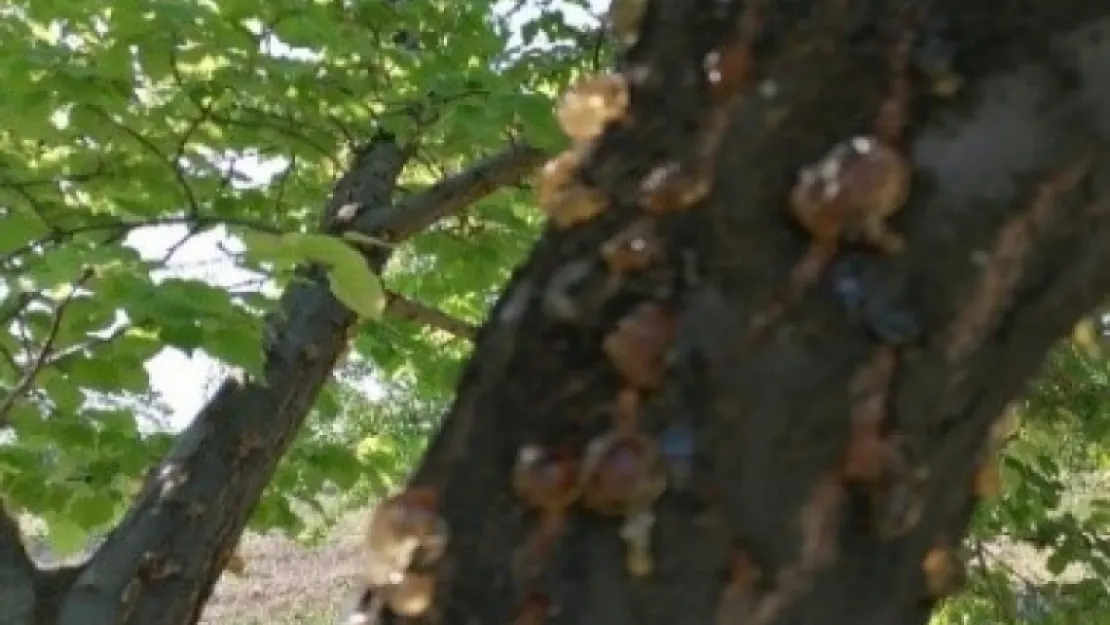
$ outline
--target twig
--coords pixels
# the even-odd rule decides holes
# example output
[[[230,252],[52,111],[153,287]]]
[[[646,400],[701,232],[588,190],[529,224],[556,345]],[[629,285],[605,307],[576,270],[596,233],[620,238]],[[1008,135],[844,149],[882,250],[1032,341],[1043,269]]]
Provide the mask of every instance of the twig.
[[[283,207],[286,191],[288,181],[296,170],[297,164],[297,157],[296,153],[291,153],[289,157],[289,163],[276,178],[276,189],[274,201],[274,209],[277,214],[284,214]]]
[[[137,221],[115,221],[86,224],[63,230],[56,231],[8,253],[0,259],[1,265],[28,253],[40,245],[67,240],[77,235],[95,232],[117,230],[115,239],[121,239],[132,231],[141,228],[168,225],[189,225],[198,229],[205,229],[222,225],[241,226],[268,233],[280,234],[284,231],[275,226],[253,220],[230,217],[211,217],[188,215],[160,217]]]
[[[209,108],[207,114],[207,119],[221,126],[237,126],[243,128],[263,128],[274,130],[302,143],[333,163],[338,168],[342,168],[342,164],[335,159],[334,150],[312,141],[307,135],[299,131],[297,124],[274,123],[275,116],[268,112],[238,104],[232,104],[233,108],[225,115],[220,114]],[[171,74],[178,89],[200,110],[205,110],[205,103],[190,91],[191,84],[182,73],[179,65],[175,48],[171,47],[169,57]],[[248,114],[265,121],[248,121],[232,117],[234,113]],[[249,69],[253,67],[258,53],[253,51],[247,64]],[[265,30],[260,40],[264,41],[268,35]]]
[[[547,155],[542,151],[525,144],[515,144],[508,149],[479,162],[472,167],[442,180],[382,211],[364,211],[355,221],[355,229],[364,232],[380,232],[386,240],[397,242],[407,239],[421,232],[440,219],[463,210],[506,185],[512,184],[530,173],[543,162]]]
[[[595,32],[594,43],[592,53],[592,71],[599,71],[601,64],[601,53],[603,48],[603,44],[606,38],[606,29],[604,25]]]
[[[115,173],[104,163],[100,163],[96,168],[90,171],[79,173],[66,175],[59,177],[52,177],[36,179],[18,180],[4,178],[0,178],[0,185],[17,189],[24,189],[29,187],[46,186],[56,186],[60,181],[71,182],[87,182],[101,176],[109,175]]]
[[[46,338],[34,359],[30,362],[22,378],[6,397],[0,407],[0,428],[8,425],[10,413],[16,404],[31,388],[37,376],[46,364],[61,328],[63,316],[79,286],[90,278],[93,272],[87,268],[71,287],[69,294],[61,301],[55,309],[50,327]]]
[[[53,367],[80,353],[105,345],[117,339],[123,335],[134,326],[130,324],[125,324],[118,327],[106,336],[96,337],[90,340],[68,348],[48,358],[41,368]]]
[[[205,229],[204,226],[193,224],[189,228],[186,234],[168,248],[165,254],[161,257],[157,263],[160,266],[166,266],[174,255],[178,253],[183,246]]]
[[[12,390],[0,406],[0,427],[6,426],[12,409],[21,397],[29,392],[38,374],[44,367],[59,333],[64,313],[78,291],[94,274],[93,268],[85,268],[81,274],[71,285],[70,291],[65,298],[55,309],[51,326],[47,337],[34,360],[30,364],[22,379]],[[115,244],[126,236],[126,232],[117,232],[106,239],[105,244]],[[31,294],[29,298],[34,299],[37,295]],[[29,346],[25,346],[28,352],[32,351]],[[29,338],[24,339],[29,342]]]
[[[35,299],[35,295],[27,291],[23,291],[15,295],[14,301],[9,309],[0,313],[0,329],[6,328],[10,322],[20,315],[29,304]]]
[[[407,298],[395,292],[387,292],[387,303],[385,309],[385,314],[391,317],[411,321],[447,332],[457,337],[472,340],[478,330],[475,326],[432,307]]]
[[[207,102],[195,103],[199,111],[197,117],[192,120],[182,134],[179,140],[173,156],[169,161],[180,184],[182,184],[190,203],[190,214],[195,215],[199,212],[200,207],[187,178],[181,170],[180,162],[184,157],[190,141],[195,132],[207,121],[211,119],[211,115],[219,96],[214,96]]]
[[[158,146],[149,139],[136,131],[125,123],[118,121],[110,114],[97,106],[85,104],[85,108],[107,121],[129,136],[157,157],[170,168],[175,179],[181,187],[190,213],[194,215],[200,213],[200,203],[193,190],[192,186],[179,165],[164,154]]]
[[[18,373],[20,369],[18,362],[10,350],[5,346],[0,345],[0,357],[2,357],[4,362],[12,369],[13,373]]]
[[[231,295],[243,295],[257,293],[259,289],[265,285],[268,279],[267,277],[257,277],[248,279],[224,286]]]

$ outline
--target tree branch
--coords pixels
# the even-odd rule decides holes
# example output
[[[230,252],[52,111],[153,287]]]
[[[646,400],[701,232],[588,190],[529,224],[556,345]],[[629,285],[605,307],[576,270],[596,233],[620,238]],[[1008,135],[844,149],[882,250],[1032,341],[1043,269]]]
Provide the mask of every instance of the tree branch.
[[[55,342],[61,329],[65,313],[78,289],[93,276],[93,271],[89,269],[84,271],[78,279],[72,283],[70,293],[55,307],[47,334],[34,357],[30,359],[19,382],[11,389],[0,404],[0,428],[5,427],[8,423],[12,409],[32,388],[37,377],[48,363],[54,349]]]
[[[387,295],[387,304],[385,308],[385,314],[396,318],[414,322],[418,324],[442,330],[460,338],[472,340],[476,334],[477,328],[471,324],[447,314],[439,310],[390,291]]]
[[[131,138],[155,157],[160,163],[169,168],[174,179],[179,186],[189,214],[195,215],[200,212],[200,204],[187,175],[183,170],[180,163],[163,153],[156,143],[99,106],[90,104],[86,104],[82,107],[90,111]],[[181,139],[183,148],[187,143],[188,138],[197,129],[191,125]],[[200,120],[207,118],[209,111],[205,109]]]
[[[26,307],[35,299],[35,294],[27,291],[21,291],[11,296],[12,301],[6,310],[0,311],[0,327],[8,328],[12,321],[16,319],[25,312]]]
[[[434,184],[427,188],[405,198],[389,209],[377,212],[368,211],[358,217],[354,223],[355,229],[364,232],[376,232],[390,242],[400,242],[413,236],[443,218],[461,211],[501,188],[515,183],[535,170],[544,160],[545,152],[524,144],[515,143],[506,150],[480,161],[469,168]]]
[[[95,232],[110,232],[113,240],[119,240],[139,228],[175,225],[185,225],[197,230],[222,226],[239,226],[270,233],[283,233],[281,229],[261,221],[229,217],[213,217],[189,214],[177,216],[162,216],[138,220],[106,220],[102,222],[81,224],[70,228],[56,230],[47,235],[11,251],[0,258],[0,264],[8,262],[32,251],[38,246],[63,242],[77,235]]]
[[[172,451],[150,474],[129,512],[88,562],[61,604],[58,625],[182,625],[196,621],[276,465],[288,447],[346,346],[355,315],[332,296],[323,272],[311,267],[284,292],[266,356],[262,380],[240,374],[225,380],[208,404],[179,436]],[[368,207],[386,207],[406,157],[390,137],[380,136],[360,152],[351,170],[340,180],[327,207],[330,212],[353,199]],[[372,269],[380,273],[391,251],[380,247],[366,253]]]
[[[35,598],[34,584],[36,568],[25,547],[17,521],[7,510],[4,504],[0,501],[0,625],[30,625],[34,624]]]
[[[83,565],[64,566],[39,570],[35,578],[35,625],[56,624],[65,598],[84,569]]]

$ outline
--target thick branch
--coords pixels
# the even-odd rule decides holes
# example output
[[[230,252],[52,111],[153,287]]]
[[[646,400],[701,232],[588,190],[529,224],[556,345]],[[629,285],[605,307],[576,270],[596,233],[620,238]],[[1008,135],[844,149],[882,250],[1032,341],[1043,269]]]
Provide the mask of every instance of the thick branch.
[[[525,144],[514,144],[506,150],[483,160],[463,171],[440,181],[423,190],[405,198],[386,211],[364,213],[355,223],[356,229],[365,232],[370,231],[382,233],[391,241],[398,242],[407,239],[424,230],[437,221],[463,210],[503,187],[517,182],[532,172],[543,160],[546,154]]]
[[[110,233],[112,240],[119,240],[140,228],[175,225],[184,225],[196,230],[213,228],[219,226],[236,226],[248,228],[262,232],[281,233],[280,229],[261,221],[230,217],[213,217],[191,213],[186,215],[162,216],[136,220],[126,220],[97,218],[96,222],[79,224],[72,227],[55,229],[45,236],[30,242],[5,254],[0,260],[0,265],[19,258],[43,246],[51,244],[64,243],[79,235],[100,232]]]
[[[387,292],[388,301],[384,313],[395,318],[402,319],[445,331],[457,337],[472,340],[477,330],[473,325],[445,313],[439,310],[393,292]]]
[[[84,569],[84,566],[63,566],[59,567],[40,570],[35,578],[35,618],[34,623],[38,625],[59,623],[59,616],[65,598]]]
[[[17,521],[0,501],[0,625],[30,625],[34,623],[35,599],[34,583],[36,568],[25,548]]]
[[[182,625],[196,621],[277,463],[290,444],[345,347],[355,316],[333,297],[321,272],[310,269],[286,291],[280,302],[282,323],[271,330],[274,338],[266,358],[263,380],[254,380],[242,375],[227,379],[189,427],[180,436],[169,456],[152,472],[132,508],[92,558],[61,605],[59,625]],[[352,170],[337,184],[328,211],[353,199],[369,207],[386,206],[405,157],[394,141],[383,135],[360,153]],[[375,271],[380,272],[389,256],[387,249],[376,249],[367,258]]]

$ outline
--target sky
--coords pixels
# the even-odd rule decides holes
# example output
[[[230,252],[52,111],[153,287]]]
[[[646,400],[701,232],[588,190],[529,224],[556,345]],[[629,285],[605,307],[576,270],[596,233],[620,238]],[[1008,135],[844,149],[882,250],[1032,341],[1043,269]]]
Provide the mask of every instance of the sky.
[[[225,372],[219,362],[197,351],[190,355],[174,348],[166,348],[146,364],[153,389],[171,409],[169,426],[175,431],[186,426],[215,391]],[[189,239],[174,255],[167,274],[185,278],[203,280],[221,286],[243,283],[257,276],[236,267],[219,248],[228,240],[224,231],[219,228]],[[163,226],[136,230],[126,242],[147,258],[161,258],[170,247],[178,243],[186,234],[185,226]],[[238,169],[258,184],[271,179],[284,165],[280,162],[261,162],[244,159],[237,162]],[[545,3],[528,0],[527,5],[516,14],[514,21],[519,24],[534,18],[538,12],[536,5]],[[577,8],[564,6],[569,21],[589,20],[589,14]],[[591,9],[596,15],[608,5],[608,0],[590,0]],[[272,52],[293,54],[297,53],[277,42],[269,48]],[[326,199],[327,189],[321,189],[321,206]],[[517,3],[505,0],[501,6],[506,8]]]

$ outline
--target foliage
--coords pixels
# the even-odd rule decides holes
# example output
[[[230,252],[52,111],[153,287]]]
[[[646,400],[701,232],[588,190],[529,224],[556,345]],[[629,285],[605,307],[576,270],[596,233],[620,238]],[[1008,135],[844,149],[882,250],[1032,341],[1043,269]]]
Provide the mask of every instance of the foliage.
[[[347,374],[330,386],[255,513],[253,527],[300,531],[324,484],[366,496],[380,492],[403,474],[450,389],[469,346],[439,331],[379,316],[383,287],[477,324],[495,293],[539,229],[526,189],[509,189],[450,219],[398,250],[380,285],[343,242],[312,233],[329,192],[355,148],[380,129],[389,130],[416,152],[398,183],[411,193],[505,146],[510,134],[546,148],[561,141],[550,115],[552,99],[594,53],[576,44],[585,36],[556,10],[513,15],[488,2],[164,2],[159,0],[10,2],[0,9],[0,65],[7,92],[0,102],[0,293],[0,421],[11,426],[0,448],[0,484],[12,507],[45,520],[59,546],[75,548],[87,531],[107,528],[118,518],[145,472],[167,449],[172,437],[149,418],[150,363],[164,348],[206,354],[231,367],[260,371],[263,318],[274,309],[274,293],[289,282],[296,260],[327,261],[335,294],[367,319],[354,343]],[[224,271],[254,277],[247,286],[182,276],[181,259],[195,238],[213,234],[222,240]],[[371,401],[352,389],[376,384],[382,398]],[[158,229],[176,239],[157,246]]]
[[[1093,350],[1075,342],[1062,342],[1050,353],[1044,371],[1020,405],[1021,426],[1004,450],[1002,497],[978,510],[968,540],[971,575],[968,591],[949,601],[934,618],[935,625],[993,622],[1019,624],[1062,625],[1110,621],[1110,588],[1103,581],[1110,578],[1110,351]]]
[[[305,540],[320,540],[346,510],[363,508],[400,484],[421,452],[445,407],[447,397],[422,397],[402,378],[384,386],[387,390],[375,397],[364,388],[367,377],[364,367],[353,367],[338,383],[329,388],[296,445],[279,468],[253,520],[254,529],[280,529]]]

